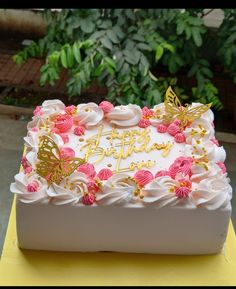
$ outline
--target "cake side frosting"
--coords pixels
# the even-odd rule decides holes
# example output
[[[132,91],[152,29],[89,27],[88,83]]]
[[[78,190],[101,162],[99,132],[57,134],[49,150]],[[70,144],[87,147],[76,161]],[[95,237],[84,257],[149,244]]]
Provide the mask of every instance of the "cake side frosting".
[[[41,106],[36,107],[32,121],[27,124],[28,132],[25,138],[26,152],[22,159],[23,170],[15,176],[15,182],[11,184],[11,192],[17,194],[20,201],[27,203],[40,202],[48,202],[58,205],[68,204],[97,206],[102,205],[137,206],[178,206],[191,208],[202,207],[209,209],[223,208],[229,204],[232,197],[232,190],[224,163],[226,154],[215,138],[214,123],[214,115],[208,106],[196,102],[186,107],[182,107],[176,95],[169,88],[165,102],[155,106],[151,109],[146,107],[142,108],[134,104],[115,106],[105,100],[98,105],[94,103],[80,104],[76,106],[66,106],[59,100],[45,100]]]

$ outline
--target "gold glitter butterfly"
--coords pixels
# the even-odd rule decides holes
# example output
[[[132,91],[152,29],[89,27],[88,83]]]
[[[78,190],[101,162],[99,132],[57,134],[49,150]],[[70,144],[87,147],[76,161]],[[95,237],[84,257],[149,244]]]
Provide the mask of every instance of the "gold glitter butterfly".
[[[166,115],[165,113],[164,119],[167,123],[171,123],[173,121],[177,119],[181,121],[181,128],[182,128],[190,124],[197,119],[210,108],[212,104],[201,105],[194,107],[191,108],[188,104],[186,106],[182,106],[180,101],[170,86],[169,86],[166,92],[165,102],[164,100],[165,109]]]
[[[42,136],[37,156],[38,156],[38,162],[36,165],[36,171],[39,175],[47,180],[49,184],[54,183],[59,184],[62,180],[64,178],[72,174],[77,168],[80,164],[84,163],[84,159],[77,158],[67,159],[61,158],[61,154],[59,149],[55,142],[51,138],[47,136]]]

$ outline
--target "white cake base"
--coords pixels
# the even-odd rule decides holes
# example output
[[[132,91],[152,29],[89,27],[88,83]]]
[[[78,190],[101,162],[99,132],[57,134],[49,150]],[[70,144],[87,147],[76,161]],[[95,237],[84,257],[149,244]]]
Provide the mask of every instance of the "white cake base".
[[[166,207],[159,209],[153,206],[145,208],[131,207],[102,206],[92,207],[88,206],[56,205],[38,203],[34,204],[27,204],[17,201],[16,214],[18,242],[19,247],[27,249],[62,251],[78,251],[85,252],[108,251],[143,253],[174,254],[211,254],[220,252],[226,239],[227,231],[231,213],[231,205],[226,209],[211,210],[201,209],[186,209],[174,207]]]

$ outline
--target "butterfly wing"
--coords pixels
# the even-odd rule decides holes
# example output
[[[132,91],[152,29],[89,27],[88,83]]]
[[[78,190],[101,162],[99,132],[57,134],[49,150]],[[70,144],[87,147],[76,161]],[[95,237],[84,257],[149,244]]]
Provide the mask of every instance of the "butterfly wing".
[[[177,96],[174,92],[170,86],[169,86],[166,92],[165,101],[164,101],[166,116],[165,114],[164,119],[168,122],[170,122],[175,119],[180,119],[181,113],[182,115],[181,103]]]
[[[192,123],[192,122],[201,117],[201,115],[205,113],[208,109],[209,110],[212,104],[212,103],[208,104],[205,105],[203,103],[202,105],[190,108],[187,109],[184,113],[184,122],[186,122],[187,121]]]
[[[43,136],[40,145],[38,152],[38,159],[39,161],[36,166],[36,172],[41,176],[48,180],[49,184],[53,182],[59,184],[64,177],[68,176],[75,171],[75,170],[80,164],[84,162],[84,160],[79,158],[74,158],[70,160],[65,160],[60,158],[60,150],[56,144],[51,138],[47,136]]]

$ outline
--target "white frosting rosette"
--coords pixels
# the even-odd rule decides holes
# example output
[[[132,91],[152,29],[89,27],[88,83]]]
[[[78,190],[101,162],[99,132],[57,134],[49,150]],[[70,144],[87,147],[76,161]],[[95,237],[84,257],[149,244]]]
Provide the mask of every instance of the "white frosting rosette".
[[[72,203],[76,203],[80,202],[84,194],[88,192],[87,185],[88,179],[87,181],[87,176],[83,173],[75,171],[74,173],[73,173],[68,177],[62,180],[60,184],[58,185],[54,183],[50,185],[47,191],[48,196],[52,198],[51,201],[54,204],[58,205],[62,205]]]
[[[117,106],[111,109],[107,114],[107,118],[110,122],[110,123],[114,124],[118,126],[125,127],[134,126],[138,124],[142,117],[142,111],[140,107],[136,105],[132,104],[127,104],[129,105],[125,105]]]
[[[213,142],[209,141],[203,142],[199,144],[193,139],[192,143],[191,145],[187,144],[185,146],[185,155],[189,157],[193,157],[197,160],[201,158],[202,158],[205,154],[210,161],[220,162],[224,162],[226,157],[226,153],[223,147],[222,146],[220,147],[216,146]]]
[[[80,125],[84,125],[87,128],[95,126],[99,124],[102,120],[104,116],[104,112],[103,111],[97,104],[91,102],[86,104],[81,104],[77,106],[77,114],[79,121]]]
[[[154,205],[159,208],[166,206],[173,206],[177,205],[191,208],[196,206],[195,205],[192,198],[191,194],[191,192],[187,198],[181,199],[177,197],[174,191],[174,188],[179,186],[179,183],[168,176],[162,176],[155,179],[144,187],[142,190],[142,194],[144,195],[143,202],[147,205]]]
[[[194,121],[191,126],[186,128],[183,132],[186,138],[186,142],[187,144],[191,144],[193,140],[197,140],[204,141],[210,140],[214,135],[214,129],[210,123],[205,119],[198,119]]]
[[[191,168],[192,175],[190,179],[193,183],[194,182],[198,183],[205,179],[215,177],[213,178],[217,178],[217,175],[222,175],[222,171],[218,165],[214,162],[210,161],[212,162],[204,163],[194,163]]]
[[[33,150],[38,149],[39,141],[39,137],[43,136],[48,135],[48,132],[47,132],[43,129],[36,131],[29,130],[26,137],[24,137],[25,145]],[[62,147],[64,144],[63,140],[59,134],[51,133],[50,133],[49,137],[56,143],[58,147]]]
[[[209,123],[211,124],[214,120],[214,115],[211,109],[209,109],[204,113],[203,113],[199,119],[204,119]],[[200,106],[203,104],[201,103],[194,103],[194,101],[191,105],[192,109],[194,107]]]
[[[136,183],[131,179],[129,175],[123,173],[119,173],[110,177],[104,184],[103,188],[101,192],[96,194],[96,200],[99,205],[124,205],[133,201],[138,198],[134,196],[134,194],[137,189],[138,188]]]
[[[33,203],[40,202],[47,199],[46,188],[47,190],[47,184],[46,180],[45,180],[36,174],[32,174],[26,175],[22,172],[19,173],[14,176],[15,182],[10,184],[10,191],[13,193],[17,194],[19,198],[19,200],[25,203]]]
[[[215,209],[226,207],[228,206],[232,197],[232,188],[229,184],[229,178],[222,174],[220,174],[216,177],[215,177],[204,179],[199,183],[198,188],[193,191],[192,194],[194,201],[196,205],[201,207],[214,210]]]
[[[65,106],[63,102],[58,99],[55,99],[51,100],[47,100],[43,102],[41,107],[42,117],[53,116],[57,114],[64,114],[65,112]]]
[[[163,121],[163,116],[165,113],[165,107],[164,103],[160,103],[160,104],[154,106],[153,109],[156,115],[157,115],[154,119],[154,117],[152,117],[149,119],[151,123],[151,125],[156,127],[157,125],[162,123]],[[157,117],[159,115],[161,116]]]

